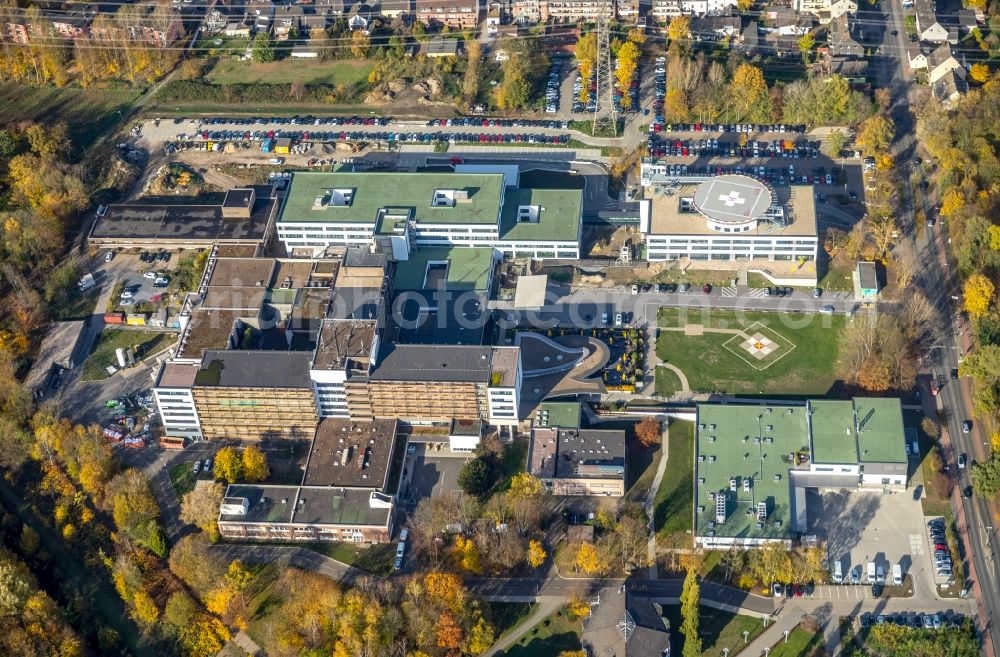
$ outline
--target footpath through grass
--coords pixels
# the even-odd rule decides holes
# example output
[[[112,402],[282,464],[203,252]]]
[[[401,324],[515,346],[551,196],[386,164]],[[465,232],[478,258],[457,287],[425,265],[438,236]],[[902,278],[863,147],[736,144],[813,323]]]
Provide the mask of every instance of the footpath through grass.
[[[824,395],[834,386],[838,351],[838,340],[847,319],[843,316],[808,313],[782,313],[751,311],[663,308],[659,314],[660,332],[656,352],[662,360],[676,366],[684,372],[693,391],[762,394]],[[742,330],[750,335],[760,332],[777,343],[779,348],[762,360],[757,360],[748,353],[741,353],[740,338],[737,334],[704,332],[700,335],[691,335],[682,330],[663,330],[695,325],[710,328]]]
[[[724,648],[728,648],[730,657],[734,657],[745,647],[743,631],[749,632],[747,644],[763,631],[764,627],[761,619],[751,616],[732,613],[704,606],[699,606],[699,632],[702,643],[702,656],[707,657],[720,657]],[[684,636],[679,630],[682,622],[679,605],[665,605],[664,614],[670,625],[670,637],[672,646],[671,655],[681,655],[684,647]]]
[[[660,396],[669,397],[681,391],[682,387],[681,382],[676,373],[665,367],[660,366],[655,369],[655,393]]]
[[[580,650],[581,646],[582,623],[580,619],[570,620],[566,607],[563,607],[545,618],[526,632],[517,641],[504,651],[497,652],[496,657],[553,657],[564,651]]]
[[[517,603],[487,602],[486,605],[488,610],[489,618],[498,638],[509,633],[521,625],[531,614],[535,606],[531,603]]]
[[[690,533],[693,529],[693,469],[694,447],[694,427],[692,422],[675,420],[669,425],[669,444],[667,452],[668,459],[665,471],[654,499],[654,524],[658,540],[662,541],[666,547],[689,547],[691,542]]]
[[[177,337],[172,333],[145,331],[136,331],[124,329],[108,329],[104,330],[97,339],[91,353],[84,363],[81,378],[85,381],[99,380],[107,377],[106,368],[112,365],[117,367],[116,348],[132,348],[137,360],[141,360],[165,347],[168,342]]]

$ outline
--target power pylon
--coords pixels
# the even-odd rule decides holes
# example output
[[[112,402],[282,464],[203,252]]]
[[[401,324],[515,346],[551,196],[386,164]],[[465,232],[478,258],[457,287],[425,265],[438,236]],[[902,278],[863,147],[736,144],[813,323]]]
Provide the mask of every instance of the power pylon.
[[[596,92],[592,131],[595,136],[609,127],[612,135],[617,136],[617,112],[613,101],[614,83],[614,77],[611,63],[610,40],[610,34],[608,18],[599,7],[597,19],[597,53],[595,65],[596,75]]]

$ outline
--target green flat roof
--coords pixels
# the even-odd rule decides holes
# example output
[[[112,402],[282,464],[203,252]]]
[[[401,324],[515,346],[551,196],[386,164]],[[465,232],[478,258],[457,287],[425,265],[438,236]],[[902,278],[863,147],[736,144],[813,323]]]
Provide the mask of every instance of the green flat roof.
[[[416,221],[430,224],[496,224],[503,194],[503,175],[499,173],[387,173],[295,172],[279,214],[279,222],[376,223],[380,209],[411,210]],[[353,190],[350,205],[315,207],[315,200],[331,189]],[[465,190],[468,194],[468,201],[458,201],[451,207],[436,207],[431,204],[435,190]]]
[[[493,269],[493,249],[472,247],[421,247],[409,255],[409,260],[397,262],[395,281],[395,287],[397,291],[426,289],[427,285],[425,281],[428,263],[446,261],[448,265],[445,283],[446,289],[460,291],[484,291],[488,289]]]
[[[582,190],[523,189],[510,187],[506,191],[500,226],[500,240],[506,241],[511,240],[521,241],[542,240],[575,241],[579,238],[582,212]],[[519,206],[536,205],[541,207],[538,222],[518,222],[517,218]]]
[[[853,465],[858,463],[858,451],[854,428],[854,404],[849,401],[810,400],[809,405],[812,437],[811,456],[813,462],[824,464],[849,464]]]
[[[904,428],[900,400],[891,398],[855,398],[854,402],[858,426],[858,445],[859,459],[861,463],[907,463],[904,445]]]
[[[579,429],[581,422],[581,407],[579,402],[545,402],[538,405],[535,425],[544,427],[573,428]]]
[[[697,409],[695,477],[695,534],[706,538],[712,531],[716,537],[786,540],[789,536],[791,516],[790,502],[789,453],[807,449],[806,408],[801,406],[757,406],[698,404]],[[716,505],[709,492],[726,495],[726,521],[716,524]],[[757,526],[756,505],[763,501],[768,509],[763,529]],[[753,477],[749,492],[744,492],[743,479]],[[730,478],[736,479],[736,492],[731,491]]]

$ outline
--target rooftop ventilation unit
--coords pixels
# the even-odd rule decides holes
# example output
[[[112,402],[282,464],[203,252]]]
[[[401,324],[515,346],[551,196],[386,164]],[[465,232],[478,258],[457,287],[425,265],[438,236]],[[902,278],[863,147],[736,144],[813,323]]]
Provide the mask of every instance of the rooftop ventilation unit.
[[[756,512],[758,520],[762,521],[766,519],[767,513],[766,503],[762,502],[758,502],[756,505]]]
[[[752,477],[744,477],[743,480],[743,491],[748,493],[751,489],[752,483]]]
[[[716,498],[715,522],[722,525],[726,519],[726,512],[727,508],[725,495],[718,495]]]
[[[518,207],[517,216],[517,223],[538,223],[540,215],[541,207],[537,205],[523,205]]]
[[[737,479],[735,478],[730,478],[729,481],[729,487],[731,491],[736,492],[737,490]]]

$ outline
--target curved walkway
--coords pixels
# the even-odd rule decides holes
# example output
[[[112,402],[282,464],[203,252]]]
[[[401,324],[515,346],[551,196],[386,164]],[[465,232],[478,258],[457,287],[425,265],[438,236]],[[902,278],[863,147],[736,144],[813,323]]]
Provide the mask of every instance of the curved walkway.
[[[684,372],[676,366],[668,362],[662,362],[658,365],[673,372],[678,378],[681,385],[681,390],[678,392],[685,393],[690,393],[691,391],[688,380]]]

